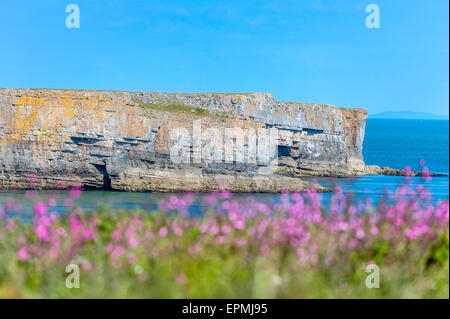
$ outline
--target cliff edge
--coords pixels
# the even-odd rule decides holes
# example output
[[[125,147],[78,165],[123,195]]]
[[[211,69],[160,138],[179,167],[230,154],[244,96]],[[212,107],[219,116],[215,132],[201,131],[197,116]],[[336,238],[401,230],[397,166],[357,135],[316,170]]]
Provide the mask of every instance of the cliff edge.
[[[53,189],[78,185],[91,189],[106,189],[130,191],[209,191],[225,187],[235,192],[278,192],[282,190],[298,191],[311,188],[326,189],[302,181],[300,176],[340,176],[359,175],[368,173],[361,156],[367,113],[365,109],[349,109],[326,105],[275,101],[272,94],[255,93],[241,94],[140,92],[33,89],[0,89],[0,189],[25,189],[30,188]],[[37,179],[30,187],[30,176]]]

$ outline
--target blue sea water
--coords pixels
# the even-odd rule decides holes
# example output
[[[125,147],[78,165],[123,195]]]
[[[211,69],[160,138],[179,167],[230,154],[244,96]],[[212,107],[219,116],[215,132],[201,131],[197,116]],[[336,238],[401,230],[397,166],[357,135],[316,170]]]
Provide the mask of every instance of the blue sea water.
[[[414,170],[420,170],[420,160],[424,159],[429,171],[449,174],[449,120],[404,120],[382,119],[369,119],[367,122],[365,138],[363,146],[363,154],[366,164],[370,164],[402,169],[408,164]],[[384,194],[386,189],[393,191],[398,186],[407,183],[414,186],[421,183],[432,192],[434,199],[449,199],[449,177],[434,177],[429,181],[419,177],[409,178],[394,176],[361,176],[359,177],[335,178],[309,178],[324,186],[331,187],[338,186],[348,193],[354,194],[356,198],[361,199],[370,197],[374,203]],[[139,208],[149,210],[156,208],[159,201],[169,195],[157,193],[136,193],[97,191],[85,191],[76,203],[80,207],[87,209],[95,208],[99,203],[113,208],[130,209]],[[0,191],[0,208],[4,205],[5,201],[12,198],[21,202],[23,210],[30,212],[32,201],[25,200],[24,191]],[[67,195],[64,191],[60,193],[55,210],[59,212],[65,212],[64,199]],[[251,194],[258,199],[277,200],[277,196],[264,194]],[[194,205],[194,210],[201,210],[202,206],[201,201]],[[38,196],[44,198],[50,193],[42,190]],[[244,200],[250,194],[238,194],[237,197]],[[332,194],[326,193],[322,195],[326,201]]]
[[[367,119],[365,137],[363,145],[363,155],[365,163],[369,165],[387,166],[393,168],[402,169],[406,166],[410,166],[413,170],[421,171],[420,161],[424,160],[430,172],[448,174],[449,170],[449,120],[413,120],[391,119]],[[370,197],[375,201],[381,197],[386,189],[393,191],[398,186],[408,183],[414,185],[421,184],[430,190],[433,195],[434,199],[447,199],[449,195],[449,177],[434,177],[429,181],[420,177],[408,178],[397,176],[378,176],[365,176],[341,178],[314,178],[321,185],[329,187],[340,186],[344,191],[353,193],[358,197]]]
[[[363,147],[363,155],[366,164],[371,165],[387,166],[401,169],[408,165],[414,170],[420,170],[420,160],[424,159],[427,166],[431,172],[448,174],[449,170],[449,120],[409,120],[387,119],[368,119],[366,126],[366,132]]]

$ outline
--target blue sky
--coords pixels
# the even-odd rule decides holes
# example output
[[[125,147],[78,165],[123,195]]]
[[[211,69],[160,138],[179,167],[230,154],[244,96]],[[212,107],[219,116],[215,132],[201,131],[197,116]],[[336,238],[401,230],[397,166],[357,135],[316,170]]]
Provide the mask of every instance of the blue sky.
[[[324,103],[347,107],[365,107],[372,113],[404,110],[448,114],[449,92],[448,0],[368,1],[353,0],[253,1],[223,1],[65,0],[0,0],[0,87],[94,89],[184,92],[272,92],[277,100]],[[79,29],[68,29],[65,25],[66,16],[65,7],[72,2],[80,7],[81,24]],[[372,2],[380,7],[380,29],[368,29],[365,24],[367,14],[364,9]]]

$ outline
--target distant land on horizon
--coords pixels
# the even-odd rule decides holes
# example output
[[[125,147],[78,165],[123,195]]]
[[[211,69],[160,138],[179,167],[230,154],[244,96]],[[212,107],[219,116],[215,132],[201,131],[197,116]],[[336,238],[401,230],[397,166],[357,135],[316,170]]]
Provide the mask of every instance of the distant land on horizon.
[[[439,119],[448,120],[449,116],[433,114],[431,113],[422,112],[402,111],[390,111],[388,112],[384,112],[373,114],[369,114],[368,118],[389,119]]]

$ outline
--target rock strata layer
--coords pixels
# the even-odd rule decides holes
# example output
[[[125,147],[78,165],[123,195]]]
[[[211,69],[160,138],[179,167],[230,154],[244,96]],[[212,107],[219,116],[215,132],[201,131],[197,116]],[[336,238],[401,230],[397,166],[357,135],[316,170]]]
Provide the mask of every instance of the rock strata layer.
[[[298,191],[313,188],[324,191],[322,187],[304,182],[298,176],[341,176],[368,174],[362,158],[362,150],[367,112],[363,109],[348,109],[325,105],[275,101],[271,94],[254,93],[244,94],[131,92],[35,89],[0,89],[0,189],[25,189],[30,188],[53,189],[79,185],[89,189],[105,189],[131,191],[210,191],[225,187],[235,192],[278,192],[282,190]],[[226,128],[239,128],[231,146],[234,152],[240,140],[247,156],[252,145],[249,132],[261,133],[265,130],[276,129],[277,133],[275,151],[269,164],[256,161],[193,161],[195,150],[193,138],[195,124],[206,136],[209,128],[215,128],[226,137]],[[170,152],[175,144],[190,151],[190,161],[175,162]],[[181,127],[192,136],[182,141],[172,133]],[[199,152],[203,152],[207,144],[203,139]],[[215,139],[211,147],[223,147]]]
[[[396,176],[400,176],[423,177],[429,177],[433,176],[438,177],[445,177],[449,175],[447,174],[435,173],[432,172],[426,173],[414,171],[407,172],[403,169],[395,169],[388,167],[382,167],[375,165],[366,165],[364,171],[364,175],[377,175]]]

